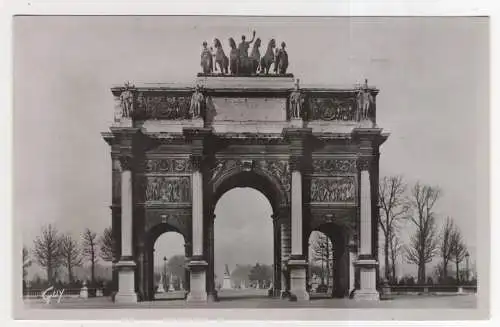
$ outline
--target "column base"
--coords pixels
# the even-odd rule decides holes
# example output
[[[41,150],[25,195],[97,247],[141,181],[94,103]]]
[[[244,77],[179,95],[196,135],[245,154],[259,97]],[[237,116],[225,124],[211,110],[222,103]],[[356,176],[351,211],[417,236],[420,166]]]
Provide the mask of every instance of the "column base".
[[[114,297],[114,302],[121,303],[138,303],[138,296],[135,290],[135,271],[136,263],[131,260],[120,260],[115,266],[118,270],[118,291]]]
[[[303,128],[304,126],[303,120],[300,118],[291,118],[290,121],[290,127],[297,128]]]
[[[207,261],[201,260],[191,260],[188,265],[188,269],[190,270],[190,290],[186,297],[186,301],[192,303],[199,303],[201,302],[206,303],[208,300],[206,289],[206,269],[208,265]]]
[[[360,288],[354,292],[354,300],[367,300],[376,301],[380,300],[380,295],[376,288],[376,268],[378,267],[378,263],[376,260],[364,257],[361,257],[361,259],[355,262],[355,265],[359,267],[360,271]]]
[[[207,297],[207,301],[210,302],[219,302],[218,294],[219,293],[215,290],[208,292]]]
[[[288,262],[288,266],[290,273],[290,301],[308,301],[310,298],[306,288],[306,270],[308,265],[306,260],[301,259],[290,259]]]
[[[353,299],[359,301],[379,301],[380,299],[380,295],[378,291],[374,290],[356,290],[353,295]]]

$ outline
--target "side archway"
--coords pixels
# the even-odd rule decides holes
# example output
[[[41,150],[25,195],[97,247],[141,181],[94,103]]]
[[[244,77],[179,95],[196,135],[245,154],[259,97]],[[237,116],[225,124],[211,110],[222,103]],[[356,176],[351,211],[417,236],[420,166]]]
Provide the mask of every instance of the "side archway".
[[[143,236],[143,255],[144,259],[141,271],[143,275],[142,282],[142,291],[144,299],[148,301],[153,301],[155,298],[155,262],[154,258],[155,246],[156,241],[160,238],[160,236],[166,233],[176,233],[182,236],[184,243],[184,254],[187,259],[191,254],[191,248],[189,239],[189,235],[185,235],[181,230],[167,223],[158,223],[145,232]],[[188,282],[184,289],[189,289],[189,273],[186,268],[184,279]]]

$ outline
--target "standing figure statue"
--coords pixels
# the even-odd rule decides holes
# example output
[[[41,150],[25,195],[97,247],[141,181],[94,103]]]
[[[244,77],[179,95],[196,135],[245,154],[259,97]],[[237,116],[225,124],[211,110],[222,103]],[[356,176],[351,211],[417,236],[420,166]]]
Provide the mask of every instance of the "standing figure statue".
[[[281,42],[281,47],[276,53],[276,59],[275,63],[274,68],[275,73],[282,75],[285,74],[288,67],[289,62],[288,61],[288,55],[285,49],[286,45],[285,42]]]
[[[274,62],[274,50],[276,46],[276,42],[274,38],[269,41],[265,55],[262,57],[260,67],[261,65],[261,72],[265,72],[265,74],[268,74],[272,63]]]
[[[131,117],[131,115],[133,111],[133,93],[131,90],[134,86],[127,82],[123,91],[121,92],[120,97],[120,101],[122,112],[122,117],[127,118]]]
[[[238,46],[239,58],[239,73],[242,74],[247,74],[251,73],[252,69],[252,64],[249,59],[248,54],[248,52],[251,42],[252,44],[255,38],[255,31],[253,31],[253,36],[251,40],[246,42],[246,38],[243,34],[242,39],[242,40]]]
[[[200,118],[202,112],[204,101],[205,100],[204,96],[200,90],[200,86],[196,85],[194,93],[192,95],[190,105],[190,114],[192,118]]]
[[[229,60],[227,56],[225,54],[220,41],[219,39],[215,38],[214,41],[214,46],[216,50],[215,53],[215,61],[214,70],[217,71],[217,65],[218,63],[221,73],[226,74],[228,73]]]
[[[302,118],[301,117],[302,110],[302,106],[304,102],[304,97],[300,90],[299,89],[299,79],[297,79],[295,84],[295,88],[292,92],[290,96],[290,112],[291,118],[298,119]]]
[[[202,68],[204,74],[208,74],[213,72],[213,63],[212,52],[208,49],[206,40],[203,43],[203,48],[201,54],[201,62],[200,64]]]
[[[259,67],[261,57],[259,49],[261,45],[261,41],[258,37],[255,41],[254,45],[251,52],[250,58],[252,66],[252,74],[256,74]]]
[[[230,51],[230,57],[229,61],[230,71],[232,75],[237,75],[239,71],[239,52],[235,42],[233,38],[229,38],[229,42],[231,50]]]
[[[238,46],[238,47],[240,58],[248,58],[248,51],[250,44],[254,41],[256,33],[257,32],[253,31],[253,36],[251,40],[250,41],[246,41],[246,38],[243,34],[242,36],[242,40]]]
[[[374,99],[369,89],[368,88],[368,82],[366,78],[365,80],[365,84],[358,90],[357,95],[358,116],[358,120],[364,120],[369,119],[370,111],[372,105],[374,101]]]

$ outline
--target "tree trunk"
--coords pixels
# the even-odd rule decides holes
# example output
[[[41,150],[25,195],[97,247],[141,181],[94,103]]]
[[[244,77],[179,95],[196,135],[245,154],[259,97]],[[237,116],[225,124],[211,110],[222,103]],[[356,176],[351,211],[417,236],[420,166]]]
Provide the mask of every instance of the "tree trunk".
[[[91,267],[91,280],[93,284],[95,281],[95,264],[96,263],[92,262]]]
[[[458,285],[460,281],[459,278],[459,264],[458,260],[455,261],[456,265],[456,282]]]
[[[394,259],[392,262],[392,280],[393,282],[397,282],[396,277],[396,264]]]
[[[68,275],[69,283],[72,283],[73,282],[72,267],[70,263],[68,266]]]
[[[385,262],[385,268],[384,266],[385,272],[385,276],[386,280],[390,280],[390,274],[389,255],[389,246],[390,236],[388,233],[385,238],[384,250]]]
[[[443,279],[445,279],[446,281],[447,275],[447,270],[448,262],[443,260]]]

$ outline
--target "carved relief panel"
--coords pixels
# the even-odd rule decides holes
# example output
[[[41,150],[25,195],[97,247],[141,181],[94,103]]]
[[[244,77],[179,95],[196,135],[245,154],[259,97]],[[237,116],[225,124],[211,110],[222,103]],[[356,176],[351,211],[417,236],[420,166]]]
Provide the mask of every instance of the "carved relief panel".
[[[353,97],[347,98],[335,97],[310,97],[309,100],[310,116],[310,120],[342,121],[358,121],[356,99]]]
[[[190,160],[186,158],[151,158],[143,161],[142,166],[143,173],[138,177],[141,185],[141,192],[144,192],[144,200],[146,204],[179,204],[191,202],[191,181],[190,174],[192,170],[192,164]]]
[[[180,95],[178,96],[161,94],[161,95],[146,94],[140,91],[137,96],[137,102],[136,117],[140,119],[163,119],[174,120],[187,119],[189,116],[190,105],[191,99],[191,95]]]
[[[357,171],[356,160],[352,158],[321,158],[312,160],[313,174],[310,186],[311,198],[311,202],[316,203],[335,203],[350,204],[356,202],[356,181]]]
[[[356,191],[355,182],[355,178],[352,176],[347,176],[343,177],[334,177],[312,178],[311,183],[311,202],[331,203],[344,202],[355,202]]]
[[[190,177],[186,176],[180,177],[154,176],[147,176],[146,181],[145,198],[146,202],[175,203],[184,203],[191,202],[191,184]]]

